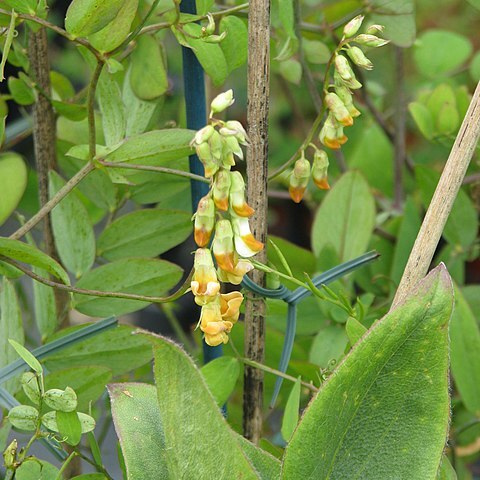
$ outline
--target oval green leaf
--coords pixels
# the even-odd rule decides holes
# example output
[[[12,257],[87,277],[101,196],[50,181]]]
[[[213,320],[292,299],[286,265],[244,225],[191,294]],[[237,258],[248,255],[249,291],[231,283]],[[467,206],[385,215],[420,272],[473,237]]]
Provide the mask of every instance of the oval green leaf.
[[[19,155],[13,152],[8,152],[0,155],[0,190],[2,193],[0,203],[0,225],[4,223],[11,214],[16,208],[24,193],[27,185],[27,169],[23,158]]]

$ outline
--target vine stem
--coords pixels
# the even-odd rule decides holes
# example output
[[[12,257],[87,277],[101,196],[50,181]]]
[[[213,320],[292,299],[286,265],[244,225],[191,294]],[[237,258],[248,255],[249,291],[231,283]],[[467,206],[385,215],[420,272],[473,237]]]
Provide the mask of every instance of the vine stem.
[[[98,163],[106,167],[117,168],[131,169],[145,171],[149,171],[179,176],[191,179],[197,181],[209,184],[210,180],[204,177],[188,172],[164,167],[144,165],[126,163],[110,162],[103,160],[99,160]]]
[[[409,294],[414,286],[426,275],[446,223],[472,157],[475,151],[480,135],[480,81],[476,89],[453,146],[414,244],[401,280],[391,307],[392,310],[401,303]]]
[[[91,45],[87,40],[83,38],[79,38],[75,37],[60,27],[51,23],[46,20],[36,16],[32,15],[19,13],[15,12],[16,16],[21,19],[33,22],[43,26],[53,31],[59,35],[73,42],[83,46],[90,50],[99,61],[106,61],[102,54]],[[2,14],[10,17],[13,12],[0,8],[0,14]]]
[[[95,96],[96,89],[104,64],[102,61],[98,61],[88,88],[87,99],[88,122],[89,138],[89,155],[91,161],[96,156],[96,142],[95,119],[95,112],[94,108]]]
[[[179,289],[171,295],[164,297],[149,296],[119,292],[103,291],[79,288],[64,284],[48,279],[37,274],[27,268],[20,263],[6,256],[0,255],[0,260],[13,266],[31,278],[45,285],[67,292],[90,296],[113,298],[118,298],[142,301],[150,303],[165,303],[173,301],[182,296],[190,287],[190,283],[193,276],[193,269]]]
[[[89,173],[95,169],[95,165],[93,163],[89,162],[72,177],[42,208],[22,226],[9,237],[10,238],[16,240],[20,239],[41,221],[46,216],[52,211],[55,206],[79,184],[82,179],[86,177]]]

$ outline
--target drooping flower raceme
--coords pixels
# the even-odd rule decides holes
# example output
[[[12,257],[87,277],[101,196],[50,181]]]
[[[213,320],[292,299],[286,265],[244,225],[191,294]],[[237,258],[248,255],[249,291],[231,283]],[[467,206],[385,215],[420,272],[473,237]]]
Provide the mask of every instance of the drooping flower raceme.
[[[216,97],[211,104],[210,123],[197,132],[192,142],[199,158],[204,165],[205,177],[211,179],[211,187],[209,193],[201,199],[194,215],[194,238],[199,248],[195,251],[194,272],[191,283],[191,290],[195,297],[195,302],[202,307],[199,324],[207,344],[213,346],[228,342],[228,335],[239,316],[243,295],[238,291],[220,295],[220,281],[240,285],[244,275],[254,268],[248,259],[263,249],[263,243],[256,240],[251,231],[248,218],[255,212],[245,200],[245,183],[240,172],[231,170],[236,164],[235,159],[243,159],[242,145],[248,145],[248,135],[239,121],[231,120],[226,122],[213,118],[215,114],[223,111],[234,102],[233,91],[229,90]],[[210,242],[212,250],[207,248]],[[215,269],[213,257],[217,265]]]

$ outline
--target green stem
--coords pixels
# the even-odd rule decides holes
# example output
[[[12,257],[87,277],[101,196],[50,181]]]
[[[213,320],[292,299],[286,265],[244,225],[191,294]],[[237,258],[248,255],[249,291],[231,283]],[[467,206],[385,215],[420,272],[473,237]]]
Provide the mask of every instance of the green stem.
[[[292,276],[285,274],[274,269],[260,262],[253,260],[251,260],[252,265],[257,269],[266,273],[273,273],[296,284],[301,287],[306,288],[304,289],[310,290],[309,286],[305,283],[299,280]]]
[[[78,454],[76,451],[72,451],[71,453],[65,461],[59,471],[55,479],[56,480],[62,480],[63,478],[63,471],[64,473],[66,469],[75,456],[79,455]]]
[[[27,233],[47,215],[51,212],[55,206],[79,184],[82,179],[86,177],[89,173],[95,169],[95,165],[92,163],[88,163],[77,172],[46,204],[31,218],[22,226],[9,237],[9,238],[17,240],[23,237]]]
[[[114,480],[103,466],[98,464],[93,460],[79,451],[76,451],[77,455],[79,456],[88,463],[96,468],[98,472],[103,473],[104,476],[109,480]]]
[[[150,303],[166,303],[176,300],[186,293],[190,286],[190,282],[193,275],[193,268],[185,281],[177,291],[170,295],[165,297],[161,297],[149,296],[119,292],[114,292],[84,289],[74,287],[56,282],[38,275],[25,267],[21,263],[0,254],[0,260],[12,265],[33,279],[45,285],[65,291],[78,294],[92,296],[112,298],[120,298],[147,302]]]
[[[104,166],[114,168],[134,169],[135,170],[149,171],[168,174],[175,175],[187,178],[192,180],[199,181],[205,183],[210,183],[210,181],[204,177],[189,172],[168,168],[166,167],[143,165],[126,163],[110,162],[102,160],[99,160],[98,163]]]

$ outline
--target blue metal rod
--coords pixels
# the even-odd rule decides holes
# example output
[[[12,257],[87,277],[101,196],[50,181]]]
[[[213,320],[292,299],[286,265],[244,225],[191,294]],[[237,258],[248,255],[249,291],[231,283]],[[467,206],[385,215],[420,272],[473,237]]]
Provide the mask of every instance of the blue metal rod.
[[[187,129],[198,130],[205,126],[207,118],[204,73],[202,68],[192,49],[184,47],[182,47],[183,69],[183,74],[186,108]],[[192,208],[192,212],[196,211],[199,200],[208,193],[209,188],[207,184],[199,181],[191,180]],[[223,355],[223,349],[222,345],[214,347],[208,346],[203,340],[203,348],[204,364]],[[204,176],[204,168],[197,155],[195,153],[189,157],[190,172],[199,175]],[[196,14],[196,5],[195,0],[182,0],[180,4],[180,11],[183,13]]]

